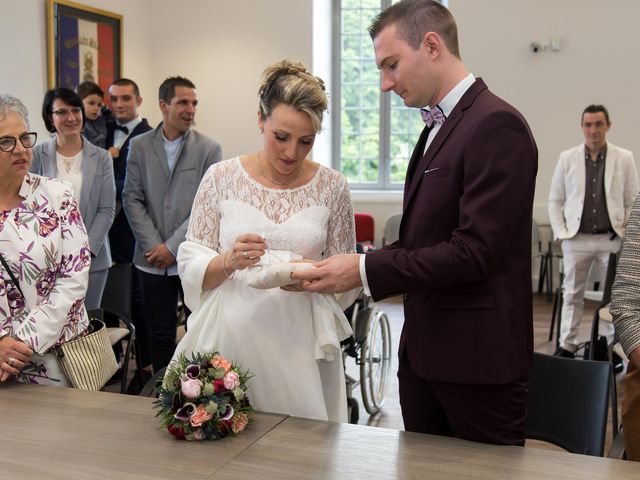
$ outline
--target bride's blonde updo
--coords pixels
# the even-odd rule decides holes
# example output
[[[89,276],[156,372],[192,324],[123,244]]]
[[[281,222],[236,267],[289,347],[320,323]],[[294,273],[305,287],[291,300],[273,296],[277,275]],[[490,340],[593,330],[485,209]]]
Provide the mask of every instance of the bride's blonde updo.
[[[263,80],[258,92],[260,113],[263,120],[270,116],[273,109],[279,104],[289,105],[299,111],[308,114],[317,133],[321,130],[323,112],[327,110],[328,101],[323,80],[316,76],[312,75],[302,63],[283,60],[266,68],[263,73]]]

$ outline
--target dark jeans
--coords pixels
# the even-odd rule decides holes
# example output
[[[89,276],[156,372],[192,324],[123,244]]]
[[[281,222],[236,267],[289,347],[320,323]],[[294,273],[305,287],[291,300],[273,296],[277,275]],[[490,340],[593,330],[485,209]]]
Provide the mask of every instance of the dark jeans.
[[[175,350],[177,322],[178,322],[177,313],[178,294],[183,298],[183,293],[180,280],[177,275],[173,276],[151,274],[138,270],[143,299],[145,307],[145,317],[151,350],[151,354],[154,372],[167,366],[171,359]]]

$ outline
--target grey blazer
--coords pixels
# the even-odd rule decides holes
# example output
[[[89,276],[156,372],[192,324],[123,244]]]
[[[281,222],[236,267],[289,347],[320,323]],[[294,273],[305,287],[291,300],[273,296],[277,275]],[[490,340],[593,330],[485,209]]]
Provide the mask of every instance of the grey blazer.
[[[176,165],[170,172],[162,138],[162,122],[157,128],[131,139],[123,196],[123,205],[136,241],[134,256],[134,264],[144,267],[153,267],[147,263],[144,253],[159,244],[164,243],[176,255],[180,244],[185,238],[193,202],[202,177],[211,165],[221,160],[221,147],[217,142],[194,130],[188,131],[177,155]]]
[[[113,222],[115,211],[115,185],[113,165],[112,159],[106,150],[96,147],[83,137],[83,153],[81,169],[82,177],[82,188],[79,203],[80,212],[88,234],[90,248],[92,255],[90,272],[108,269],[112,263],[108,237],[108,232]],[[36,145],[33,149],[33,160],[31,168],[31,172],[51,178],[58,178],[58,174],[56,158],[56,142],[55,138],[47,142]]]

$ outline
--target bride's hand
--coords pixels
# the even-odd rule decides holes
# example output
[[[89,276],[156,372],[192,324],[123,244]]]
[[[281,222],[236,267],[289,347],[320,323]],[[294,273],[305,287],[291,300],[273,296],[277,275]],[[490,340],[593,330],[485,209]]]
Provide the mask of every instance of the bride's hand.
[[[258,263],[268,247],[264,238],[255,234],[247,233],[249,234],[243,234],[237,237],[229,256],[231,263],[231,268],[234,270],[241,270]]]

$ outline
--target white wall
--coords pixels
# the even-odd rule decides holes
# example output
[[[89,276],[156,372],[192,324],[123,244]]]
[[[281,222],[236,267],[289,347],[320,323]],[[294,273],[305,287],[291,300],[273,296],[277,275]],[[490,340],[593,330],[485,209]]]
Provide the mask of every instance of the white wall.
[[[612,126],[607,139],[634,152],[636,159],[640,158],[640,142],[638,116],[637,80],[640,73],[637,21],[640,16],[640,2],[633,0],[613,0],[606,2],[598,0],[449,0],[449,7],[457,20],[463,61],[475,75],[483,77],[491,90],[517,107],[529,121],[539,149],[539,161],[534,216],[541,223],[548,223],[547,200],[551,178],[559,152],[585,141],[580,128],[580,113],[590,103],[603,103],[610,111]],[[547,51],[535,54],[529,49],[532,41],[547,41],[554,36],[562,40],[562,49],[558,52]]]
[[[194,0],[179,2],[172,0],[154,0],[147,2],[153,10],[154,26],[152,30],[154,65],[156,84],[168,76],[177,74],[188,76],[197,86],[200,105],[196,119],[197,129],[221,142],[225,158],[255,151],[261,146],[261,137],[257,128],[258,90],[262,72],[266,66],[284,58],[300,61],[311,67],[312,57],[312,15],[311,0],[271,0],[267,1],[245,0]]]

